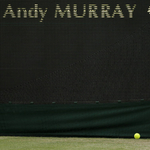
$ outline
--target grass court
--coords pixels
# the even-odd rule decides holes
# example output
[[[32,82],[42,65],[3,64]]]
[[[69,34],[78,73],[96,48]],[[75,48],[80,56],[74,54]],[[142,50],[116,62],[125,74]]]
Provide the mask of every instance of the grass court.
[[[67,138],[47,137],[7,137],[1,136],[0,139],[0,150],[150,150],[150,139],[128,139],[110,138]]]

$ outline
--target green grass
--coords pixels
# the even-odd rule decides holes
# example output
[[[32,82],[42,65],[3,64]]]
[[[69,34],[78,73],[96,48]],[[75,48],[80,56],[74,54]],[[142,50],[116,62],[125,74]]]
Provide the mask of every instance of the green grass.
[[[105,138],[61,138],[41,137],[2,137],[1,135],[0,140],[0,150],[150,150],[150,139],[137,139],[139,140],[131,139],[125,139]]]

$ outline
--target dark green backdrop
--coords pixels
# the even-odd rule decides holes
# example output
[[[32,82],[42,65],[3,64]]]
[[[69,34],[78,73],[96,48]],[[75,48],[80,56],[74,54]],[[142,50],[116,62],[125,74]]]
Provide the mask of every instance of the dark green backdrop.
[[[78,104],[60,105],[56,104],[46,105],[38,105],[30,104],[26,105],[4,104],[0,105],[0,135],[35,136],[66,136],[101,137],[123,137],[132,138],[135,132],[140,133],[142,138],[150,138],[150,118],[149,120],[150,112],[150,102],[137,102],[135,103],[127,103],[105,104],[91,104],[93,105],[87,104]]]

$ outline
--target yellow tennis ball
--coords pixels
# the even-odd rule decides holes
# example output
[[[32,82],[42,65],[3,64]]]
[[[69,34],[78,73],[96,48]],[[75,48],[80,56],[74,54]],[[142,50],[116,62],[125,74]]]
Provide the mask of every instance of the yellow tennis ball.
[[[140,134],[139,133],[135,133],[134,136],[135,139],[139,139],[140,138]]]

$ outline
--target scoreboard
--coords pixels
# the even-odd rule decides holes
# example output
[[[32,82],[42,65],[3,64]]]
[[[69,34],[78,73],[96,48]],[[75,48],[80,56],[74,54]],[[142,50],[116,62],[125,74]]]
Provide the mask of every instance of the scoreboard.
[[[14,103],[27,103],[33,101],[36,103],[50,103],[54,101],[60,103],[66,103],[76,101],[86,103],[98,101],[107,102],[112,102],[118,100],[149,99],[150,95],[149,89],[150,89],[150,40],[150,2],[146,2],[134,0],[84,0],[21,0],[23,1],[15,0],[0,0],[0,6],[1,8],[0,15],[0,85],[1,95],[0,102],[3,103],[10,101]]]

